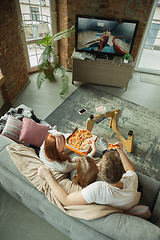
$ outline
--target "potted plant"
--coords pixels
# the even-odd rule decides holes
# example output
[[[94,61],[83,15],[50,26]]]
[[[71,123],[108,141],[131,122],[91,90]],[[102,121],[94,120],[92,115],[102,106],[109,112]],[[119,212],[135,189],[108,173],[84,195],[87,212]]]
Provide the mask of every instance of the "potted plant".
[[[37,45],[43,49],[43,51],[40,56],[38,65],[39,71],[37,78],[37,85],[38,89],[40,89],[43,82],[47,79],[48,79],[52,82],[55,78],[54,74],[55,74],[60,70],[62,82],[62,90],[60,94],[61,95],[67,94],[69,90],[69,78],[66,74],[66,70],[60,63],[59,56],[56,54],[55,49],[55,43],[61,39],[64,39],[69,38],[74,34],[75,30],[73,25],[70,29],[64,30],[58,33],[57,33],[53,36],[49,33],[41,40],[35,44]]]
[[[128,61],[132,58],[131,54],[126,54],[122,57],[124,58],[124,63],[128,63]]]

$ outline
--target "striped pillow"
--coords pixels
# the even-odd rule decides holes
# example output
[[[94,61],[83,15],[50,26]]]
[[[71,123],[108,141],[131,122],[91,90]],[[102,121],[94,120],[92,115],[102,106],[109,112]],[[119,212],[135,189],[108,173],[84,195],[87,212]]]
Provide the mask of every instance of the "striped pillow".
[[[148,206],[142,205],[137,205],[135,206],[130,209],[126,211],[123,212],[126,214],[131,215],[143,218],[143,219],[147,219],[151,217],[151,213]]]
[[[2,132],[2,136],[3,135],[19,143],[19,137],[22,127],[22,121],[21,121],[16,118],[12,116],[9,116],[6,123],[4,128]]]

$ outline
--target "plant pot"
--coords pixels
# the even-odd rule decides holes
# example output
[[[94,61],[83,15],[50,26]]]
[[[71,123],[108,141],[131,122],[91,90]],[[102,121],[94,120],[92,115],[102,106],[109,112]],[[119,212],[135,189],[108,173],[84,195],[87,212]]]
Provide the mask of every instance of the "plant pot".
[[[124,59],[124,63],[126,63],[127,65],[128,61],[127,59],[126,59]]]
[[[51,81],[55,80],[54,79],[54,68],[49,68],[51,69],[43,69],[44,74],[46,78],[47,78]]]

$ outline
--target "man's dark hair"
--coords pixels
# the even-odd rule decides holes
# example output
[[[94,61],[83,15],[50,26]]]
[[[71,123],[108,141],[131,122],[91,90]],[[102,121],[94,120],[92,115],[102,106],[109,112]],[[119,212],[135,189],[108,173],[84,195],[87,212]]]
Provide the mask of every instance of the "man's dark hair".
[[[122,177],[122,176],[124,172],[124,168],[122,163],[121,160],[119,153],[116,151],[111,150],[107,152],[103,155],[100,165],[100,173],[103,180],[110,184],[114,184],[119,182]]]

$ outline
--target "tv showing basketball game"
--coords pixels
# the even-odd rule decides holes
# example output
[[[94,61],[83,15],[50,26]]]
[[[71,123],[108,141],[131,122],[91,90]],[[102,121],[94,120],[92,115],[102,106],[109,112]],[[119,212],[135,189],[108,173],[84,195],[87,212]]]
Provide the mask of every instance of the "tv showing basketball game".
[[[75,50],[82,52],[88,52],[96,55],[100,57],[112,55],[125,56],[123,55],[131,53],[139,21],[120,19],[115,19],[96,17],[80,15],[76,15],[76,21],[75,44]]]

